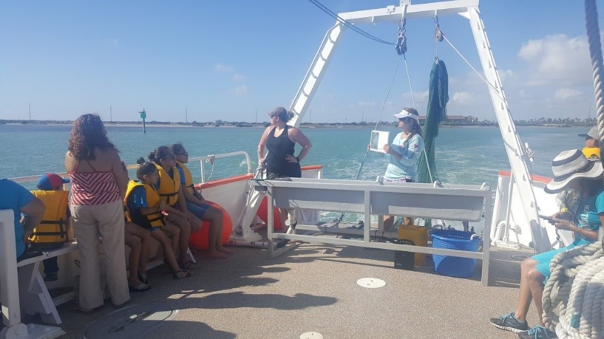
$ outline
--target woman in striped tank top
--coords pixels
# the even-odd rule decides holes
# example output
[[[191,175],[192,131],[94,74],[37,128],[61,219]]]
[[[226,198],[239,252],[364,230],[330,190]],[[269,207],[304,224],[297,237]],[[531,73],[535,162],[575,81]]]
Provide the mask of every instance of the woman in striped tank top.
[[[102,237],[108,286],[113,304],[118,307],[130,300],[125,261],[124,222],[122,202],[126,192],[128,180],[127,173],[116,148],[107,138],[104,126],[99,116],[95,114],[84,114],[74,122],[65,159],[65,166],[72,183],[71,211],[74,229],[78,244],[81,266],[79,300],[78,309],[82,312],[90,312],[104,304],[103,293],[101,289],[99,263],[99,237]]]

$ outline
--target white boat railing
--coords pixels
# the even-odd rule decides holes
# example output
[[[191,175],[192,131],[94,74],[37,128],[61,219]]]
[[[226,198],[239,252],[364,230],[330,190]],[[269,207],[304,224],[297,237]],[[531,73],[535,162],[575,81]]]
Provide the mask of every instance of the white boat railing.
[[[225,158],[237,156],[244,156],[245,158],[247,169],[247,173],[253,173],[251,161],[248,153],[244,151],[238,151],[234,152],[226,153],[214,155],[209,155],[198,157],[194,157],[189,159],[190,162],[195,161],[199,161],[200,165],[200,170],[201,184],[206,182],[205,172],[205,168],[204,163],[211,163],[213,167],[215,159]]]
[[[20,291],[19,284],[16,252],[14,222],[14,214],[12,210],[0,210],[0,301],[2,305],[2,320],[5,327],[0,332],[0,339],[27,338],[54,338],[65,333],[58,327],[35,324],[30,324],[26,325],[21,322],[21,314]]]
[[[225,158],[230,157],[239,156],[243,156],[245,159],[247,169],[247,173],[253,173],[251,160],[249,154],[244,151],[237,151],[233,152],[213,155],[209,155],[197,157],[193,157],[188,160],[191,162],[196,161],[200,161],[200,171],[201,183],[206,182],[204,167],[204,163],[213,163],[215,159]],[[38,175],[9,178],[11,180],[18,183],[26,183],[36,181],[39,179],[41,174]],[[138,164],[126,165],[128,170],[132,170],[137,168]],[[64,178],[68,178],[68,174],[65,172],[55,173]]]

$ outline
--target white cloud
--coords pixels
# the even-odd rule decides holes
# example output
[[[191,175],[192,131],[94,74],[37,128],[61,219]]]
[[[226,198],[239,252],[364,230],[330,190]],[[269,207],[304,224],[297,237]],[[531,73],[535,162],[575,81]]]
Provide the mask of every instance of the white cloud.
[[[246,79],[242,74],[236,73],[234,75],[233,73],[232,79],[236,81],[242,81]]]
[[[107,40],[110,45],[117,46],[119,44],[119,40],[116,38],[111,38]]]
[[[429,96],[429,91],[425,90],[427,91],[419,92],[413,92],[413,95],[409,92],[404,93],[403,98],[404,104],[409,106],[413,104],[413,100],[415,100],[416,104],[421,103],[427,103]]]
[[[234,68],[224,64],[218,63],[214,65],[214,70],[218,72],[234,72]]]
[[[591,82],[591,69],[588,48],[587,36],[583,36],[571,38],[563,34],[545,36],[543,39],[531,40],[523,44],[518,53],[519,58],[526,63],[526,77],[525,84],[528,86],[546,86],[554,82],[564,86],[583,85]]]
[[[361,107],[375,107],[377,104],[374,102],[361,101],[356,104],[356,106]]]
[[[469,105],[473,103],[474,102],[475,94],[472,92],[456,92],[450,97],[450,101],[460,105]]]
[[[248,90],[247,86],[243,85],[239,86],[236,86],[230,90],[230,93],[238,96],[242,96],[247,94]]]
[[[500,80],[501,78],[502,84],[504,81],[508,81],[516,77],[516,74],[511,70],[499,70]]]
[[[580,98],[582,96],[582,92],[572,89],[567,88],[557,89],[554,95],[554,99],[561,101],[575,101],[574,99]]]

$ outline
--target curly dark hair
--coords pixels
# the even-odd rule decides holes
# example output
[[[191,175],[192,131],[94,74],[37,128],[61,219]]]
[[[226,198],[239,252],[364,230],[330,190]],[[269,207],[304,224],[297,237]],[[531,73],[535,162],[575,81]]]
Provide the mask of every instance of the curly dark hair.
[[[68,149],[72,156],[78,161],[95,159],[94,149],[97,148],[103,150],[113,149],[117,151],[117,148],[109,140],[106,135],[106,132],[101,118],[96,114],[84,114],[75,121],[72,129],[68,147]]]
[[[170,147],[166,146],[160,146],[155,150],[149,153],[148,158],[150,161],[155,163],[159,165],[161,165],[160,160],[169,158],[174,159],[174,155]]]

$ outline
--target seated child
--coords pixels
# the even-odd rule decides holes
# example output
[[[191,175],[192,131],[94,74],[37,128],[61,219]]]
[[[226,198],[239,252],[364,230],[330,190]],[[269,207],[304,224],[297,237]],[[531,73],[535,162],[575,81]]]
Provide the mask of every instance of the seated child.
[[[155,165],[149,162],[145,162],[143,158],[138,159],[139,166],[136,174],[139,181],[131,180],[128,185],[125,199],[128,210],[129,220],[141,227],[148,230],[153,238],[163,246],[166,258],[166,262],[172,270],[174,279],[179,279],[190,277],[191,273],[180,268],[175,255],[178,249],[180,233],[179,227],[165,220],[163,216],[172,213],[177,213],[179,212],[162,201],[157,191],[157,185],[159,177],[158,171]],[[171,236],[170,240],[167,234]]]
[[[141,292],[149,290],[151,287],[148,283],[146,268],[148,262],[149,256],[150,233],[143,228],[129,221],[125,221],[125,244],[130,248],[129,263],[129,288],[130,292]]]
[[[47,251],[57,249],[63,246],[68,240],[68,228],[70,217],[71,217],[68,205],[69,192],[63,190],[63,184],[69,182],[69,179],[63,178],[54,173],[45,173],[40,178],[37,185],[38,190],[31,191],[32,194],[43,202],[46,208],[41,222],[33,230],[28,239],[30,245],[28,251],[32,252],[39,251]],[[57,273],[59,270],[56,257],[44,259],[43,263],[45,276],[44,281],[56,281],[58,278]]]
[[[194,187],[191,172],[185,164],[188,163],[188,153],[181,143],[172,144],[171,148],[176,160],[176,168],[179,172],[181,186],[181,190],[185,198],[188,211],[192,213],[198,218],[210,222],[209,231],[209,254],[208,258],[213,259],[222,259],[227,257],[227,254],[233,254],[234,251],[223,246],[222,242],[223,212],[219,209],[209,204]]]
[[[124,201],[124,217],[125,221],[124,236],[125,244],[130,248],[130,252],[128,260],[129,274],[128,280],[130,292],[143,292],[148,290],[152,287],[148,283],[146,268],[149,258],[149,254],[150,236],[149,232],[128,220],[128,210]],[[122,161],[122,166],[127,175],[127,168]]]

